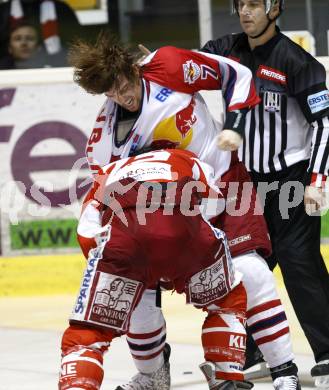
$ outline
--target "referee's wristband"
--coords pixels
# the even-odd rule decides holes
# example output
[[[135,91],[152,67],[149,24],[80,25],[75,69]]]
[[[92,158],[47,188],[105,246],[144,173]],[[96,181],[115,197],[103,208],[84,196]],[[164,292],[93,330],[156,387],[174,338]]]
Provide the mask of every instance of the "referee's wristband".
[[[248,111],[248,109],[243,109],[239,110],[229,111],[226,113],[226,117],[223,129],[229,129],[234,131],[241,135],[243,137],[245,130],[245,120],[246,114]]]

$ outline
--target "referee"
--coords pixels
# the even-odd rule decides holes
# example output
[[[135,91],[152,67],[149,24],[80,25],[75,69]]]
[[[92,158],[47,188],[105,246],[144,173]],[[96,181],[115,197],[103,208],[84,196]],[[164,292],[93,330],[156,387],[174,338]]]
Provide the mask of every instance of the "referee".
[[[252,71],[261,103],[247,114],[243,145],[239,150],[240,156],[250,172],[255,184],[266,182],[272,190],[267,193],[264,208],[273,246],[273,254],[268,263],[272,269],[278,263],[282,272],[286,288],[296,314],[314,354],[316,364],[311,371],[317,387],[329,389],[329,279],[328,272],[320,252],[320,220],[319,213],[313,213],[323,205],[325,180],[328,174],[329,160],[329,94],[325,82],[326,75],[324,67],[313,57],[281,33],[275,22],[283,10],[284,0],[234,0],[234,8],[239,17],[243,33],[230,35],[208,42],[201,50],[231,58],[248,67]],[[243,139],[235,133],[224,133],[219,137],[219,146],[228,150],[235,149]],[[289,193],[286,205],[282,204],[283,196],[292,185],[296,190]],[[299,204],[289,208],[297,202],[300,195]]]

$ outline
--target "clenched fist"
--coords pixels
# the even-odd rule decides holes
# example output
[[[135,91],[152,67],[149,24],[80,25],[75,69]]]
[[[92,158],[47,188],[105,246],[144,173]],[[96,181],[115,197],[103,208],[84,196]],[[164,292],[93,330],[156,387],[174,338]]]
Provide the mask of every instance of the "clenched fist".
[[[225,129],[221,131],[221,132],[217,137],[217,144],[218,148],[219,148],[226,151],[234,151],[238,149],[241,145],[243,141],[243,139],[240,134],[232,130],[226,129]]]
[[[328,209],[327,201],[326,197],[326,193],[325,189],[312,186],[306,186],[305,189],[304,200],[305,210],[308,215],[321,215],[321,211]]]

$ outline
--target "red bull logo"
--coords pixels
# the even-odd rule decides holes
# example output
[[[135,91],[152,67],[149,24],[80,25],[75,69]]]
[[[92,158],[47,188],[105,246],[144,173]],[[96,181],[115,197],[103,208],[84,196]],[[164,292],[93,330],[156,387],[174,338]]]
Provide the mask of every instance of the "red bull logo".
[[[176,113],[176,126],[179,131],[182,135],[184,139],[188,133],[192,128],[193,124],[195,123],[197,119],[194,113],[195,102],[193,96],[190,103],[187,107]]]
[[[200,77],[201,73],[200,66],[191,60],[190,60],[183,64],[184,80],[185,83],[192,84]]]
[[[194,114],[195,102],[193,96],[188,105],[173,115],[168,118],[162,120],[155,128],[153,134],[153,140],[152,145],[157,144],[161,144],[161,145],[165,142],[172,147],[176,147],[180,149],[184,149],[188,147],[192,140],[193,136],[193,125],[196,123],[197,119],[196,115]]]

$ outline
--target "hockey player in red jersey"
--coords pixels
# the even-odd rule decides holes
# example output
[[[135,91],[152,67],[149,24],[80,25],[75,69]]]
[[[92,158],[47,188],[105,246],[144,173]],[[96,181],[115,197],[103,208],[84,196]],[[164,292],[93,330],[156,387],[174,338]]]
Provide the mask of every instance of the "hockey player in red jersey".
[[[224,332],[212,334],[212,345],[216,353],[208,352],[204,334],[202,338],[206,360],[210,363],[216,362],[220,353],[222,366],[227,368],[219,373],[217,379],[213,381],[214,389],[221,383],[243,384],[244,388],[252,388],[252,384],[243,381],[242,367],[244,363],[246,299],[240,273],[234,269],[225,235],[222,231],[209,224],[203,215],[201,198],[221,196],[213,183],[213,168],[198,160],[191,152],[179,150],[163,150],[124,159],[105,166],[98,176],[91,191],[89,200],[84,206],[78,229],[82,251],[89,254],[87,266],[70,320],[70,325],[64,333],[62,340],[62,359],[59,390],[75,389],[97,390],[101,387],[103,376],[103,355],[110,345],[112,339],[126,333],[129,327],[130,317],[144,290],[157,284],[161,278],[171,282],[178,293],[186,292],[187,302],[208,313],[202,330],[219,324],[219,320],[227,326]],[[95,238],[95,244],[90,240],[83,240],[86,234]],[[96,207],[100,213],[98,222],[94,219]],[[233,335],[236,343],[228,342]]]
[[[221,129],[243,131],[246,111],[258,102],[250,73],[245,67],[227,58],[170,47],[164,47],[149,55],[140,66],[135,65],[130,53],[105,35],[101,35],[95,45],[80,42],[71,48],[70,61],[74,68],[76,82],[90,93],[104,93],[108,98],[101,109],[86,148],[86,152],[91,171],[94,172],[111,161],[123,158],[145,149],[172,148],[191,150],[199,159],[214,167],[216,180],[226,198],[226,208],[215,223],[227,234],[234,263],[237,269],[241,271],[248,298],[247,305],[247,322],[257,343],[276,376],[295,375],[298,369],[292,362],[293,356],[287,319],[276,290],[273,276],[262,257],[270,254],[271,248],[266,226],[263,216],[254,212],[256,205],[256,194],[244,165],[238,161],[236,154],[219,150],[217,144],[222,133]],[[138,388],[140,382],[169,375],[163,354],[166,336],[165,322],[160,308],[156,306],[156,290],[147,288],[132,315],[127,339],[134,361],[139,373],[131,382],[117,388],[132,390]],[[199,91],[222,89],[225,112],[225,123],[217,123],[211,116]],[[218,355],[217,364],[202,366],[211,387],[211,378],[215,379],[223,368]],[[210,350],[212,341],[214,327],[209,322],[203,336]],[[146,389],[168,390],[168,385],[154,387],[151,383]],[[250,185],[250,197],[242,196],[244,187]],[[242,213],[233,212],[240,207],[246,210]]]

